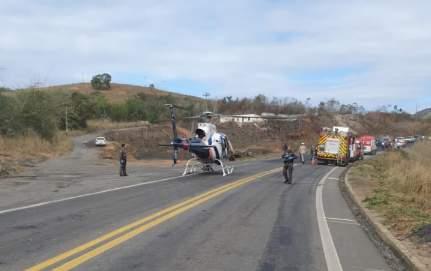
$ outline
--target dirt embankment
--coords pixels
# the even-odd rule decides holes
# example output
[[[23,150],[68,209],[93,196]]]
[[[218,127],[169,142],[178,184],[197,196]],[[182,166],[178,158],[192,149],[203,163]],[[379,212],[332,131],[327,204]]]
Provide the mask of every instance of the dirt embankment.
[[[349,114],[345,115],[335,115],[328,119],[332,118],[332,122],[334,125],[347,126],[353,129],[356,133],[361,134],[381,135],[404,136],[410,136],[419,134],[424,135],[431,134],[431,121],[418,119],[410,119],[391,114],[376,112],[371,112],[364,115],[353,115]]]
[[[293,150],[297,150],[302,141],[308,146],[316,145],[321,126],[344,125],[350,125],[351,123],[342,122],[330,116],[310,116],[293,121],[269,121],[264,124],[244,124],[240,126],[234,122],[229,123],[217,124],[217,130],[227,135],[231,141],[238,156],[251,156],[264,155],[272,153],[280,153],[284,144],[288,144]],[[112,143],[104,149],[102,157],[106,159],[116,159],[119,147],[122,142],[128,145],[129,154],[136,159],[170,159],[171,155],[171,150],[167,147],[160,147],[159,144],[168,144],[172,139],[172,129],[170,123],[164,124],[150,124],[132,128],[116,129],[106,133],[105,135]],[[179,135],[183,137],[191,137],[193,129],[196,125],[189,122],[181,122],[178,126]],[[186,153],[181,151],[181,159],[187,158]]]
[[[102,158],[107,159],[117,159],[119,146],[124,142],[127,146],[130,159],[169,159],[171,156],[171,148],[158,146],[161,144],[169,144],[172,139],[172,129],[169,124],[161,125],[154,124],[152,125],[144,125],[139,127],[119,129],[113,130],[105,133],[106,138],[111,143],[103,149]],[[179,136],[188,136],[189,131],[183,129],[178,127]]]

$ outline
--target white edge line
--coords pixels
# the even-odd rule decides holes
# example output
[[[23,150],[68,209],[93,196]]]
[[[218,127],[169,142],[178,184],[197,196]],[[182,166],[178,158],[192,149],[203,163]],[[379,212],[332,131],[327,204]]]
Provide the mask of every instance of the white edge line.
[[[352,219],[341,218],[327,217],[326,217],[326,219],[331,220],[343,221],[348,222],[356,223],[358,222]]]
[[[76,199],[102,194],[115,191],[127,189],[145,185],[164,182],[169,181],[175,179],[183,178],[187,176],[192,176],[190,175],[187,175],[183,176],[176,176],[150,181],[140,183],[124,186],[108,189],[90,193],[83,194],[75,196],[59,199],[50,201],[42,202],[25,206],[8,209],[2,210],[0,210],[0,215],[13,212],[39,207],[52,204],[57,203],[63,202]]]
[[[340,224],[349,225],[360,226],[360,224],[356,223],[342,221],[334,220],[328,220],[329,223],[333,223]]]
[[[316,212],[319,230],[323,249],[327,267],[327,271],[343,271],[340,260],[335,247],[326,218],[323,205],[323,186],[327,178],[338,168],[335,167],[327,173],[320,181],[316,190]]]

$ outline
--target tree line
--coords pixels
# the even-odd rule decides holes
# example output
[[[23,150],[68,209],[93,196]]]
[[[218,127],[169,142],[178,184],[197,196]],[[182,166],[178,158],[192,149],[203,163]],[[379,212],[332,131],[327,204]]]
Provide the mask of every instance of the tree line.
[[[11,92],[0,91],[0,135],[11,136],[22,135],[31,131],[36,133],[43,138],[49,140],[53,139],[58,130],[66,130],[66,124],[68,129],[86,129],[88,119],[109,119],[120,122],[125,121],[133,121],[146,120],[152,123],[168,120],[169,116],[165,104],[170,103],[179,103],[183,109],[178,111],[178,116],[182,117],[196,114],[204,106],[188,98],[178,99],[170,95],[160,96],[147,95],[142,93],[130,98],[123,102],[117,103],[112,103],[107,100],[103,94],[99,92],[95,92],[91,94],[84,94],[76,92],[58,91],[24,90]]]
[[[260,114],[265,112],[279,114],[308,114],[316,116],[321,116],[335,114],[353,114],[362,115],[366,113],[364,108],[356,103],[350,104],[343,104],[334,99],[322,102],[315,106],[310,105],[309,100],[304,101],[288,98],[269,98],[263,95],[258,95],[253,98],[234,98],[230,96],[209,101],[210,107],[204,100],[168,95],[149,95],[140,93],[120,103],[113,103],[108,101],[101,91],[96,91],[90,94],[83,94],[79,92],[31,90],[11,91],[7,89],[0,89],[0,135],[12,136],[24,134],[31,130],[47,140],[51,140],[59,130],[65,130],[67,125],[69,129],[86,129],[88,119],[110,119],[117,122],[136,121],[145,120],[151,123],[156,123],[169,120],[170,116],[165,104],[178,104],[183,109],[177,110],[177,119],[198,114],[207,109],[223,114],[238,114],[253,113]],[[408,117],[405,113],[401,115],[397,109],[397,118]]]
[[[292,98],[279,98],[277,97],[269,98],[261,94],[251,98],[233,99],[232,96],[227,96],[221,99],[217,100],[215,104],[220,113],[231,114],[239,114],[251,113],[260,114],[265,112],[277,114],[306,114],[306,113],[318,115],[325,114],[363,114],[367,112],[364,107],[356,103],[348,104],[344,104],[334,99],[330,99],[326,101],[322,101],[316,106],[310,105],[310,97],[304,101],[302,101]]]

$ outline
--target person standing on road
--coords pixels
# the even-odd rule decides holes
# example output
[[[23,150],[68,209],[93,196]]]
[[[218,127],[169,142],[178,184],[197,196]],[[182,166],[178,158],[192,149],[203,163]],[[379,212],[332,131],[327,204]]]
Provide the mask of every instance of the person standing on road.
[[[284,162],[283,171],[283,175],[285,180],[284,183],[286,183],[291,184],[293,180],[293,169],[294,161],[297,157],[292,151],[288,146],[282,156],[283,162]]]
[[[315,163],[315,148],[317,148],[313,145],[312,144],[310,150],[311,164],[314,165]]]
[[[128,176],[126,171],[127,159],[127,153],[125,143],[121,144],[120,155],[120,176]]]
[[[302,164],[305,164],[305,155],[307,151],[307,149],[304,142],[302,142],[299,148],[300,159],[301,159]]]

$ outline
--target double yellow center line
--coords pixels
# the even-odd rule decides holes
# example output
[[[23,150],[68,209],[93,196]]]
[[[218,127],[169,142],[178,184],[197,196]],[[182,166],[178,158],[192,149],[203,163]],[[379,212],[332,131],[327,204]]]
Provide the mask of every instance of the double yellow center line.
[[[44,261],[25,270],[28,271],[41,271],[59,263],[69,258],[69,260],[52,270],[61,271],[70,270],[103,253],[152,228],[193,208],[210,200],[222,194],[251,182],[263,177],[281,171],[277,168],[272,170],[267,171],[243,178],[233,182],[208,191],[162,210],[117,229],[63,253],[54,257]]]

